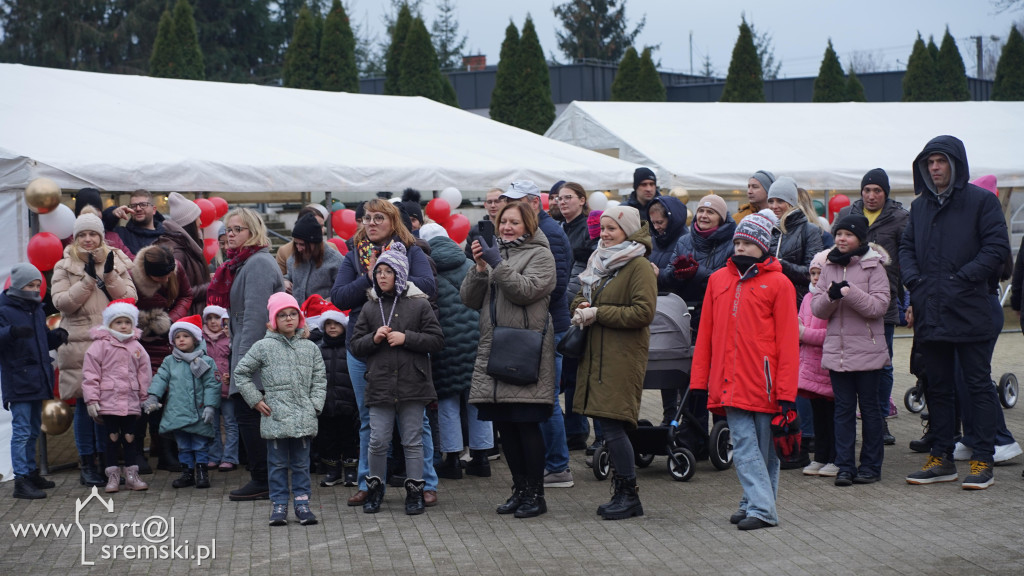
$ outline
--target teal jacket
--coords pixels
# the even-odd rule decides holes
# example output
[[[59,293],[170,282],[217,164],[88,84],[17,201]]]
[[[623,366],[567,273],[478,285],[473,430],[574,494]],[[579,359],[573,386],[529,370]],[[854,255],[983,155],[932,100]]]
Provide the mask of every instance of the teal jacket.
[[[254,343],[236,366],[233,374],[238,390],[248,405],[253,408],[261,399],[271,408],[271,415],[261,417],[261,436],[266,439],[314,437],[317,433],[317,418],[324,406],[327,382],[325,365],[319,347],[299,334],[289,338],[269,329],[264,338]],[[261,374],[263,390],[258,390],[252,379],[255,374]]]
[[[148,391],[149,395],[159,397],[164,405],[159,431],[162,435],[179,431],[214,438],[214,430],[212,425],[202,421],[202,413],[205,406],[220,407],[220,385],[214,377],[216,368],[214,360],[207,355],[202,358],[211,368],[200,378],[194,377],[188,364],[170,354],[165,358],[153,379]],[[199,346],[205,352],[205,342],[200,341]]]

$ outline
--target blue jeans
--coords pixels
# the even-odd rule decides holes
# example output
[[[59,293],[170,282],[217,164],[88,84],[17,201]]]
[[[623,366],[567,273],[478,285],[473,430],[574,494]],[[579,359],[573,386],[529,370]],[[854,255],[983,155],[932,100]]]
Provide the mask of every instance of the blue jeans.
[[[558,388],[557,383],[560,379],[562,356],[555,351],[555,371],[554,404],[551,415],[547,420],[541,423],[541,431],[545,446],[545,470],[553,472],[562,472],[568,468],[569,458],[565,426],[561,407],[558,401]],[[565,335],[564,331],[554,335],[554,345],[557,349],[558,344]]]
[[[189,467],[193,467],[199,463],[204,463],[208,462],[208,453],[213,440],[214,439],[197,434],[179,431],[175,431],[174,436],[178,449],[178,454],[180,463]]]
[[[452,453],[461,452],[465,445],[462,433],[461,418],[461,395],[455,395],[438,400],[438,415],[441,451],[445,453]],[[492,423],[478,420],[476,406],[472,404],[467,404],[467,417],[469,437],[469,446],[471,450],[485,450],[493,448],[493,428]]]
[[[296,500],[308,500],[311,494],[311,483],[309,470],[311,437],[295,438],[267,439],[267,453],[269,477],[270,499],[273,504],[287,504],[289,499],[289,471],[291,482],[291,493]]]
[[[76,404],[73,419],[73,427],[76,447],[80,457],[84,458],[103,451],[105,444],[105,430],[88,415],[87,407],[84,399],[78,398]],[[141,442],[141,437],[136,439]]]
[[[846,372],[829,371],[835,399],[835,463],[841,472],[880,476],[884,454],[883,435],[883,425],[884,417],[878,401],[879,381],[882,377],[882,369],[868,371]],[[858,467],[855,462],[855,454],[857,433],[856,424],[856,414],[858,406],[861,412],[862,444]],[[886,414],[889,407],[886,403]]]
[[[238,456],[239,436],[238,425],[235,413],[235,404],[229,399],[222,399],[221,405],[218,412],[223,423],[224,433],[224,439],[222,445],[222,451],[219,460],[237,465],[239,462]],[[216,428],[219,432],[219,423]],[[218,440],[220,435],[218,431]]]
[[[739,510],[744,511],[747,516],[752,516],[774,525],[778,523],[776,504],[780,463],[776,454],[771,427],[772,414],[755,412],[732,408],[727,408],[727,419],[734,450],[733,462],[744,493],[739,504]]]
[[[366,490],[365,478],[369,474],[368,451],[370,432],[369,419],[369,411],[364,402],[366,383],[365,377],[366,369],[366,363],[348,352],[347,359],[349,373],[357,403],[360,421],[359,436],[359,460],[357,472],[359,480],[359,490]],[[437,491],[438,477],[433,466],[433,457],[434,449],[432,435],[428,417],[424,410],[423,421],[423,434],[422,439],[424,458],[424,471],[425,491]]]
[[[13,417],[11,441],[11,457],[15,476],[26,476],[36,469],[36,442],[41,432],[41,420],[42,400],[22,402],[12,402],[9,407]]]
[[[891,364],[883,368],[879,383],[879,402],[883,419],[889,415],[890,400],[894,383],[893,368]],[[890,359],[891,361],[893,357],[893,344],[895,324],[884,323],[884,332]]]
[[[798,396],[795,403],[801,423],[801,436],[804,438],[815,438],[815,433],[813,411],[809,398]]]

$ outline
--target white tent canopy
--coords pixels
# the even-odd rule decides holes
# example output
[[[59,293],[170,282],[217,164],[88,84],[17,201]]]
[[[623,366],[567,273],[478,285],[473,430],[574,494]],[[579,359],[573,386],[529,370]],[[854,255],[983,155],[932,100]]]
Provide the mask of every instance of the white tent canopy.
[[[799,185],[809,189],[859,190],[862,176],[869,170],[880,166],[887,171],[893,189],[912,190],[911,162],[934,135],[951,134],[964,141],[972,178],[994,173],[1000,187],[1024,186],[1024,156],[1019,148],[1024,129],[1024,102],[864,103],[813,104],[809,103],[748,104],[742,103],[630,103],[573,101],[548,130],[547,137],[593,150],[617,153],[619,158],[651,167],[659,175],[659,184],[702,190],[744,190],[749,176],[760,168],[795,178]]]

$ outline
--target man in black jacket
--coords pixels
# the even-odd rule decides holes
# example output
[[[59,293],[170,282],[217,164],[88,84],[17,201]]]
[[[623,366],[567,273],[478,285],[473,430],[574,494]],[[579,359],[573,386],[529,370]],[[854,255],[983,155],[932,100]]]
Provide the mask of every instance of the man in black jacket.
[[[657,177],[651,168],[641,167],[634,170],[633,183],[633,191],[624,204],[636,208],[640,213],[640,217],[642,222],[649,219],[648,209],[653,198],[660,196],[657,186]]]
[[[946,135],[933,138],[915,160],[912,168],[916,195],[899,252],[903,280],[911,294],[911,310],[907,317],[915,329],[915,344],[921,352],[928,384],[927,401],[934,441],[925,467],[907,476],[910,485],[955,481],[959,477],[952,456],[954,445],[954,425],[955,360],[959,360],[970,398],[961,408],[972,413],[974,424],[975,440],[970,472],[961,485],[966,489],[984,489],[993,483],[995,411],[999,409],[996,392],[991,384],[992,341],[997,337],[1002,324],[991,321],[999,303],[995,291],[1000,270],[1010,251],[1007,228],[999,200],[988,191],[969,183],[969,169],[964,145],[958,138]]]

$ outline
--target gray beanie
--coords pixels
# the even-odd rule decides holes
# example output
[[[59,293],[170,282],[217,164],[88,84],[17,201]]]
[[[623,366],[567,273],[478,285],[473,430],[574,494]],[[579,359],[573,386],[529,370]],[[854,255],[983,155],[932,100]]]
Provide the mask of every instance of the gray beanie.
[[[10,286],[17,290],[21,290],[30,283],[36,280],[42,280],[41,272],[33,265],[29,263],[19,263],[12,267],[10,276],[11,282]]]
[[[787,203],[792,207],[799,207],[797,184],[792,177],[781,176],[773,183],[768,191],[768,199],[777,198]]]
[[[759,170],[750,177],[757,180],[765,191],[769,190],[776,179],[773,173],[766,170]]]

